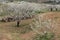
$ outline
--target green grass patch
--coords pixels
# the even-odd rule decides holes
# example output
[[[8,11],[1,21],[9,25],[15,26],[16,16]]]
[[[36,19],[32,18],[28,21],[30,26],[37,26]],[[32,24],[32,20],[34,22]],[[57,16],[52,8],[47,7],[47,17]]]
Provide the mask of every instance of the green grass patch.
[[[36,34],[33,38],[33,40],[53,40],[54,36],[54,34],[52,33],[45,33],[44,35]]]

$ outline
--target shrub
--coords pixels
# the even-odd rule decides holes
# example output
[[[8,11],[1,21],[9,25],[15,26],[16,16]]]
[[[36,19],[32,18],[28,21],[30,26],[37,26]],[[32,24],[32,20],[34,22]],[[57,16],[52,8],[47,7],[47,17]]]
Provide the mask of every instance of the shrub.
[[[53,40],[54,36],[54,34],[52,33],[45,33],[44,35],[36,34],[33,38],[33,40]]]

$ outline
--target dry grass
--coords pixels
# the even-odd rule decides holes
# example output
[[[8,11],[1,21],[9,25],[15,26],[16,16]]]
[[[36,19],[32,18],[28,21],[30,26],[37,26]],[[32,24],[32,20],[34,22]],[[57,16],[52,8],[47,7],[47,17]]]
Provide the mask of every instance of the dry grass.
[[[12,22],[0,23],[0,40],[31,40],[32,38],[31,37],[36,33],[32,31],[26,32],[28,33],[21,34],[20,32],[23,28],[24,27],[31,23],[32,21],[32,19],[27,19],[29,20],[23,20],[21,21],[21,25],[24,25],[22,27],[18,27],[14,26],[16,25],[16,22]],[[51,19],[56,21],[57,25],[53,24],[51,25],[58,26],[53,28],[56,28],[55,34],[58,35],[56,36],[60,35],[60,12],[48,12],[43,14],[39,14],[37,15],[42,15],[42,17],[43,15],[42,20],[46,20]],[[57,37],[56,40],[59,40]],[[52,23],[52,22],[51,21],[51,23]]]
[[[39,14],[37,15],[42,16],[41,20],[44,21],[52,19],[51,20],[53,21],[50,22],[51,24],[50,28],[52,26],[54,27],[50,30],[53,31],[54,31],[55,36],[55,40],[60,40],[60,12],[48,12],[43,14]],[[43,30],[45,29],[44,27]],[[54,21],[55,21],[55,22],[54,23]],[[46,28],[46,30],[47,30],[47,29]]]
[[[21,31],[22,31],[29,28],[28,28],[25,27],[29,27],[28,24],[30,24],[32,22],[32,19],[22,20],[20,25],[21,27],[16,27],[16,22],[6,22],[6,23],[2,23],[2,22],[0,23],[0,40],[23,40],[23,39],[20,39],[23,38],[23,34],[21,34]],[[26,31],[29,31],[29,32],[27,32],[27,34],[25,32],[24,35],[27,35],[28,36],[27,34],[31,31],[27,30]],[[20,38],[20,37],[22,37]]]

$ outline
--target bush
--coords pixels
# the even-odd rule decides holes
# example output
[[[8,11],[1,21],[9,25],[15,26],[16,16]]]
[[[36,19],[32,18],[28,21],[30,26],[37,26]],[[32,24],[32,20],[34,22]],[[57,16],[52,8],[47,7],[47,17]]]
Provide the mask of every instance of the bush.
[[[54,34],[52,33],[45,33],[44,35],[36,34],[33,38],[33,40],[53,40],[54,36]]]

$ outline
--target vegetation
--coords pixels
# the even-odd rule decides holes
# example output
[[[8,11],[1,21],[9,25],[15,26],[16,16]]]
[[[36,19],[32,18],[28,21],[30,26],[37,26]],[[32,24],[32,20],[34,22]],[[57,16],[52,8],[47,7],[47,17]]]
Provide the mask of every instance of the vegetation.
[[[29,38],[30,38],[30,40],[32,39],[32,40],[54,40],[55,34],[54,34],[56,32],[56,28],[57,26],[54,25],[58,25],[59,26],[59,24],[56,24],[56,19],[60,18],[60,17],[55,17],[54,15],[51,15],[51,17],[54,16],[54,18],[51,19],[49,18],[49,15],[47,15],[47,17],[46,16],[44,16],[45,14],[43,14],[43,13],[46,13],[51,11],[51,8],[52,8],[52,13],[53,11],[56,12],[56,11],[58,12],[58,11],[60,11],[60,5],[56,5],[56,6],[53,5],[49,5],[49,4],[43,4],[43,3],[42,4],[39,4],[39,3],[33,3],[33,2],[40,2],[40,0],[37,1],[37,0],[8,0],[7,2],[4,2],[0,4],[0,31],[1,33],[6,33],[6,35],[8,34],[7,39],[10,40],[10,39],[8,39],[8,37],[10,38],[11,37],[11,40],[23,40],[25,37],[27,40],[29,40]],[[13,21],[7,21],[7,20],[10,20],[8,18],[12,18],[11,20],[13,20]],[[5,22],[2,22],[1,20],[3,19]],[[30,38],[31,37],[30,35],[33,35],[32,38]],[[57,10],[55,10],[55,7],[57,8]],[[5,36],[5,34],[2,35]],[[30,2],[32,2],[30,3]],[[40,13],[42,13],[40,14]],[[43,17],[44,16],[44,18]],[[24,21],[22,22],[22,21]],[[35,33],[37,33],[35,34]],[[27,36],[27,35],[29,35]],[[27,1],[28,1],[28,2]],[[53,6],[53,7],[52,6]],[[54,7],[54,8],[53,8]],[[46,17],[46,18],[45,17]],[[45,18],[45,19],[44,19]],[[49,18],[49,19],[48,18]],[[29,20],[29,21],[28,20]],[[21,37],[22,37],[22,38]],[[0,40],[1,40],[1,39]]]
[[[33,39],[34,40],[54,40],[54,34],[52,33],[45,33],[44,35],[36,34]]]
[[[27,33],[33,30],[31,28],[30,26],[27,26],[23,27],[23,28],[20,33],[23,34]]]

